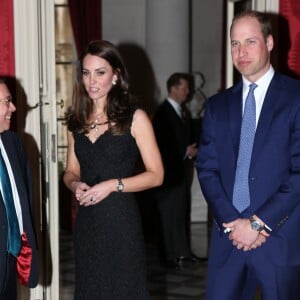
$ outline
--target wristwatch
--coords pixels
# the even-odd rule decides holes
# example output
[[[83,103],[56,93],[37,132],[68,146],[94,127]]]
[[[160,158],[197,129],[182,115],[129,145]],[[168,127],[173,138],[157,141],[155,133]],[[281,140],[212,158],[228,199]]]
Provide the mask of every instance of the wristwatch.
[[[122,192],[124,188],[124,185],[121,179],[121,178],[118,179],[117,190],[118,192]]]
[[[256,220],[252,215],[249,219],[251,227],[251,229],[255,230],[259,232],[260,232],[265,229],[265,226],[263,225],[257,220]]]

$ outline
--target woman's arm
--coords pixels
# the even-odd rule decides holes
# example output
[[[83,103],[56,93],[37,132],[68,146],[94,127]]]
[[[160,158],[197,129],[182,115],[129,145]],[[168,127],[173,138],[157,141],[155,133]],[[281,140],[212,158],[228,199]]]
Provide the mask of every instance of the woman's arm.
[[[72,133],[68,131],[67,139],[68,139],[67,161],[67,165],[66,168],[63,178],[65,184],[75,195],[78,200],[81,196],[89,187],[87,184],[80,181],[80,166],[74,151],[74,140],[73,135]]]
[[[147,189],[158,186],[162,184],[164,175],[164,171],[160,153],[155,137],[154,132],[151,121],[145,112],[141,109],[137,109],[134,114],[133,119],[131,130],[131,134],[135,139],[140,152],[143,163],[144,163],[145,171],[139,174],[132,177],[126,178],[123,180],[124,186],[124,191],[133,192],[141,191]]]

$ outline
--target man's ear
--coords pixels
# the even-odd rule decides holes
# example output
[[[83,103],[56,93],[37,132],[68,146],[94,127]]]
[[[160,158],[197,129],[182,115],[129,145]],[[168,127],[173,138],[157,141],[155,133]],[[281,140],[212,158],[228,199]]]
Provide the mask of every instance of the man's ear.
[[[274,40],[272,35],[270,35],[267,37],[266,44],[269,51],[270,52],[271,52],[274,46]]]

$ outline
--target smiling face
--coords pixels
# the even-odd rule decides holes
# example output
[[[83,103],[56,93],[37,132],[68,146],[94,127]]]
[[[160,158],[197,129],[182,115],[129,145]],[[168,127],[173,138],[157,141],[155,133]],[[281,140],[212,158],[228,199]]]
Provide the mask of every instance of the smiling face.
[[[233,63],[237,70],[247,79],[251,82],[254,82],[266,73],[270,66],[270,53],[273,48],[273,37],[270,35],[264,38],[260,24],[256,18],[250,16],[246,16],[235,21],[231,29],[231,52]]]
[[[11,95],[5,83],[0,83],[0,133],[5,132],[3,131],[9,130],[10,126],[11,118],[12,114],[16,109],[16,108],[12,101]]]
[[[106,60],[95,55],[88,54],[83,58],[82,69],[82,78],[83,84],[90,98],[95,101],[101,99],[106,100],[107,96],[113,85],[113,81],[117,81],[117,76],[115,75],[111,66]]]

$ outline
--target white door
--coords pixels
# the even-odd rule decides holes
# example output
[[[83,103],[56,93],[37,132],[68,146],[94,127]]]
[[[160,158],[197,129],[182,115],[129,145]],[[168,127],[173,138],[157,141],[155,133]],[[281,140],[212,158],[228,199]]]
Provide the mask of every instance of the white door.
[[[20,84],[22,91],[20,91],[21,101],[17,103],[17,110],[27,104],[26,114],[25,127],[17,130],[22,132],[33,171],[34,187],[34,210],[39,246],[40,262],[40,281],[38,287],[31,290],[29,295],[25,289],[20,288],[20,300],[29,299],[33,300],[41,299],[45,300],[59,299],[59,229],[57,151],[57,145],[55,67],[54,10],[53,0],[14,0],[15,51],[16,65],[16,77]],[[19,119],[25,117],[22,113],[18,115],[18,124],[22,123]],[[33,142],[37,151],[31,149]]]

